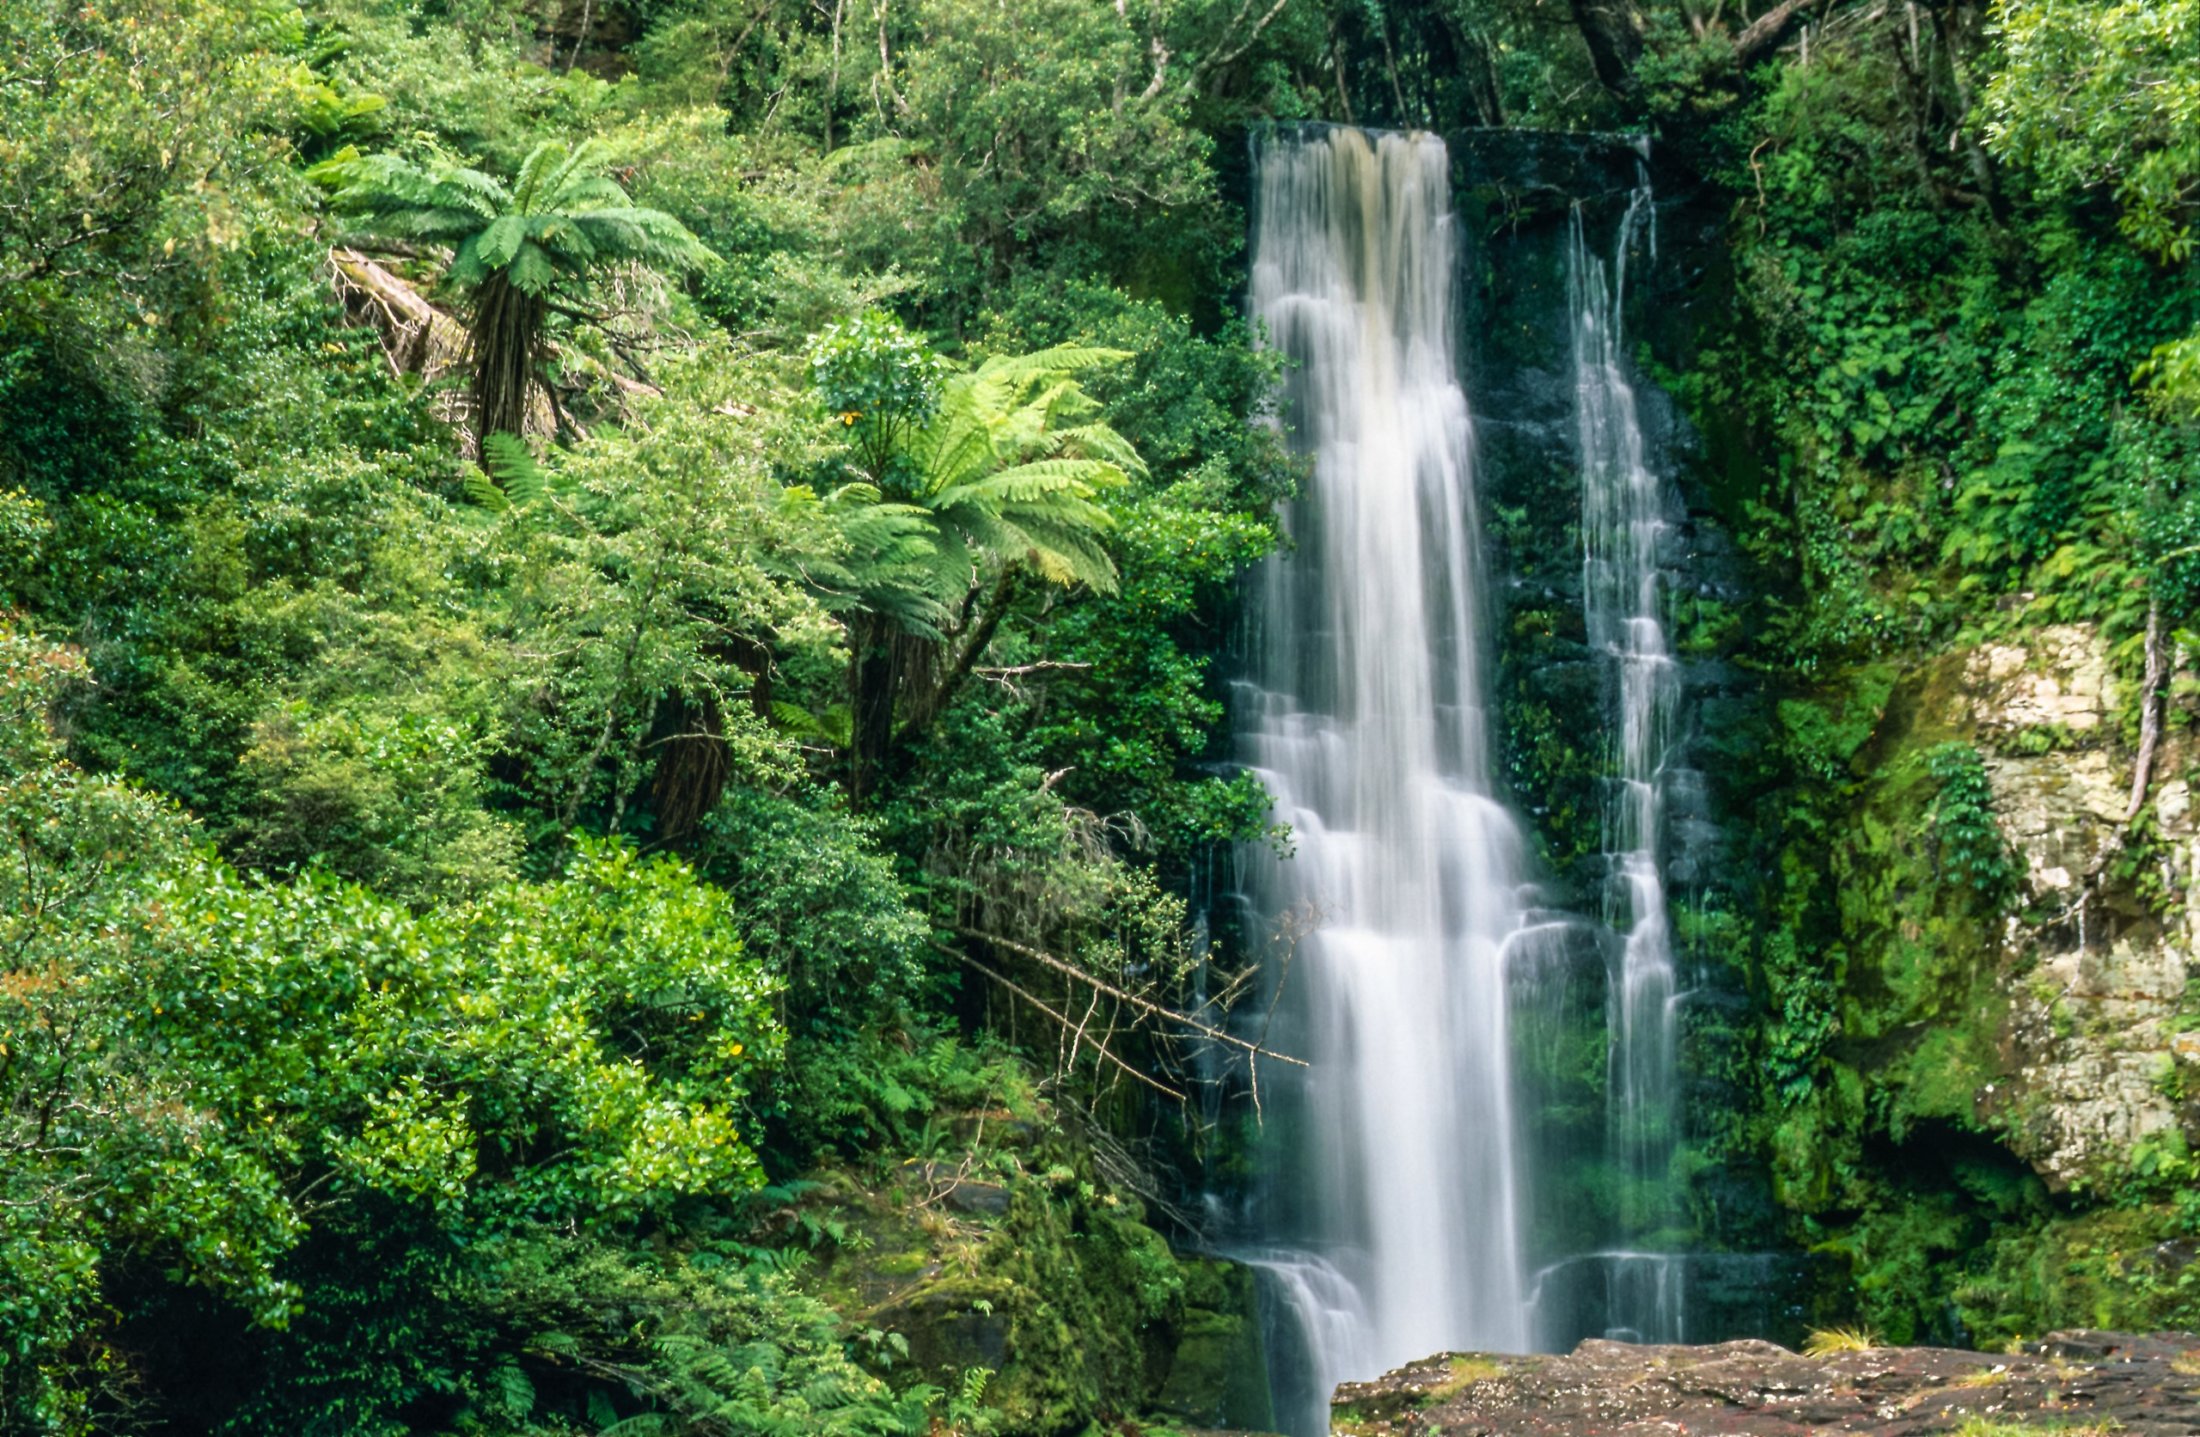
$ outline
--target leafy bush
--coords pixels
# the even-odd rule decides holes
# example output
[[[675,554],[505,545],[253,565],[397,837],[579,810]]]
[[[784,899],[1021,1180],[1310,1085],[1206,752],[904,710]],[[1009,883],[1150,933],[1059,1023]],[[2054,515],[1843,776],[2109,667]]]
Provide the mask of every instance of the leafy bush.
[[[1965,743],[1948,743],[1931,750],[1925,757],[1928,773],[1939,786],[1933,809],[1934,831],[1939,843],[1941,873],[1967,886],[1991,904],[2009,895],[2020,872],[1993,812],[1993,792],[1977,748]]]

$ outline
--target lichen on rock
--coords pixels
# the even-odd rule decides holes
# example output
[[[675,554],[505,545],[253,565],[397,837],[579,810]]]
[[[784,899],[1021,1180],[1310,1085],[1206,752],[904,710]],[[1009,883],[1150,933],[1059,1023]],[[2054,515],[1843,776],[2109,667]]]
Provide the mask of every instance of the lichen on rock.
[[[1821,1356],[1802,1356],[1766,1341],[1748,1340],[1705,1346],[1645,1346],[1590,1339],[1565,1356],[1513,1357],[1447,1354],[1416,1362],[1373,1381],[1339,1386],[1331,1409],[1336,1437],[1663,1437],[1673,1434],[1738,1434],[1742,1437],[1828,1437],[1832,1434],[1919,1437],[1935,1434],[2114,1431],[2127,1437],[2189,1437],[2200,1425],[2200,1335],[2164,1334],[2151,1337],[2075,1330],[2054,1334],[2019,1354],[2001,1355],[1930,1348],[1862,1347]]]
[[[2057,1191],[2111,1182],[2143,1139],[2181,1131],[2200,1138],[2200,1116],[2176,1100],[2173,1076],[2199,925],[2200,840],[2184,766],[2196,756],[2185,735],[2173,732],[2156,761],[2157,782],[2138,823],[2126,824],[2132,761],[2116,744],[2123,693],[2099,628],[2071,623],[2037,630],[2024,641],[1987,643],[1969,654],[1948,720],[1975,731],[1984,748],[1996,820],[2019,860],[2022,889],[2007,921],[2003,986],[2011,1003],[2000,1034],[2007,1074],[1979,1094],[1980,1112]]]

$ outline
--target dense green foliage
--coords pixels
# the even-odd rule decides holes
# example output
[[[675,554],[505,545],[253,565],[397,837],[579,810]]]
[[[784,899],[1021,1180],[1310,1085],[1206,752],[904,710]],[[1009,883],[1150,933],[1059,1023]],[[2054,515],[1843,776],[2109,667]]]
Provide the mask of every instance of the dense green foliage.
[[[1169,1004],[1187,968],[1181,873],[1267,822],[1258,787],[1214,772],[1225,603],[1291,480],[1278,444],[1255,426],[1272,370],[1219,304],[1243,231],[1210,161],[1242,116],[1305,108],[1276,61],[1309,34],[1209,5],[1125,18],[1107,7],[602,5],[129,2],[9,6],[0,40],[0,593],[5,619],[6,1013],[0,1024],[0,1427],[55,1432],[132,1430],[886,1432],[1084,1421],[1149,1400],[1140,1331],[1183,1319],[1170,1256],[1116,1176],[1063,1203],[1013,1155],[987,1159],[1019,1192],[1016,1282],[1038,1290],[1086,1227],[1118,1236],[1156,1294],[1121,1308],[1112,1276],[1009,1378],[907,1368],[891,1335],[804,1296],[784,1185],[826,1158],[885,1167],[937,1147],[957,1111],[1112,1104],[1129,1068],[1172,1060],[1137,1008],[1062,1054],[1046,1014],[1101,997],[1078,970]],[[1013,983],[1029,1057],[988,1037],[974,960]],[[1107,1360],[1073,1381],[1053,1372],[1097,1321]]]
[[[2030,1116],[1993,1095],[2011,1079],[2012,1008],[2041,1001],[2074,1033],[2076,1021],[2037,968],[2073,945],[2065,914],[2036,893],[1999,825],[1991,768],[2106,741],[2127,784],[2145,709],[2170,691],[2151,687],[2148,633],[2185,634],[2200,620],[2187,564],[2200,469],[2176,367],[2200,316],[2200,276],[2187,261],[2194,174],[2185,114],[2200,71],[2188,7],[2006,3],[1988,15],[1964,6],[1841,12],[1747,79],[1693,61],[1680,87],[1637,97],[1649,114],[1693,145],[1730,195],[1731,310],[1697,332],[1688,372],[1669,377],[1710,440],[1702,491],[1755,567],[1756,619],[1720,650],[1765,677],[1765,722],[1724,738],[1727,797],[1752,875],[1710,906],[1729,914],[1705,958],[1749,992],[1754,1014],[1711,1021],[1700,1036],[1764,1055],[1757,1119],[1698,1124],[1723,1162],[1761,1151],[1789,1229],[1825,1262],[1818,1318],[1860,1316],[1892,1339],[1997,1342],[2072,1322],[2143,1327],[2200,1322],[2191,1273],[2158,1258],[2192,1239],[2183,1139],[2174,1129],[2056,1192],[2022,1160]],[[1967,711],[1966,657],[1984,643],[2054,653],[2054,633],[2101,634],[2123,697],[2108,734],[2083,740],[2050,724],[1993,736]],[[2118,912],[2116,942],[2179,943],[2165,923],[2185,880],[2163,877],[2151,808],[2138,808],[2081,891]],[[2165,729],[2190,722],[2171,701]]]

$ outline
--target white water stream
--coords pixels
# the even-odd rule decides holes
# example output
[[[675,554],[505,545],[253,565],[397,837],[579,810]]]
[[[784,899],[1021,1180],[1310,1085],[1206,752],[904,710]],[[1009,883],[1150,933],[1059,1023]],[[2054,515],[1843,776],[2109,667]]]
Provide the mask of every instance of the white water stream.
[[[1628,250],[1647,233],[1654,248],[1652,196],[1646,184],[1634,192],[1608,263],[1589,246],[1580,205],[1572,214],[1569,267],[1579,458],[1582,474],[1583,595],[1591,652],[1614,672],[1617,717],[1604,847],[1608,866],[1605,918],[1624,938],[1610,997],[1609,1115],[1622,1237],[1653,1234],[1671,1219],[1669,1166],[1678,1134],[1677,995],[1662,853],[1664,770],[1678,697],[1678,677],[1660,614],[1659,545],[1667,526],[1663,484],[1647,462],[1644,434],[1624,361],[1622,319]],[[1682,1263],[1654,1253],[1631,1253],[1607,1265],[1609,1334],[1653,1342],[1683,1340]]]
[[[1530,1345],[1508,1039],[1507,951],[1522,935],[1523,838],[1493,792],[1485,714],[1484,607],[1469,409],[1457,378],[1453,339],[1453,237],[1446,147],[1434,137],[1330,129],[1273,137],[1259,149],[1250,308],[1291,362],[1283,413],[1313,465],[1310,482],[1286,515],[1292,545],[1268,564],[1255,603],[1263,627],[1241,716],[1243,751],[1294,833],[1295,857],[1249,856],[1255,911],[1303,933],[1283,970],[1277,1043],[1315,1064],[1298,1097],[1269,1121],[1284,1127],[1279,1229],[1291,1250],[1254,1256],[1298,1319],[1316,1392],[1446,1349],[1524,1350]]]

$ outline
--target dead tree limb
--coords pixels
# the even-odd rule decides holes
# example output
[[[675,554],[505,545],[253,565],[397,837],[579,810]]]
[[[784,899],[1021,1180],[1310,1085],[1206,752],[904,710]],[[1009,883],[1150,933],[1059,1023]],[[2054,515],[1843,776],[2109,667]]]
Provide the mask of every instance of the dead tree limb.
[[[961,962],[990,979],[1049,1018],[1067,1032],[1081,1032],[1080,1025],[1000,973],[967,954],[957,950],[941,948],[943,952],[950,952]],[[1133,1067],[1104,1046],[1095,1044],[1092,1051],[1125,1074],[1179,1103],[1187,1101],[1185,1095]]]
[[[2158,599],[2152,599],[2149,604],[2145,635],[2145,665],[2141,700],[2139,747],[2128,804],[2122,823],[2127,826],[2134,821],[2145,803],[2161,729],[2161,692],[2166,667],[2162,644],[2160,604]]]
[[[1125,991],[1055,956],[1008,939],[974,930],[957,929],[962,936],[994,946],[1027,958],[1150,1014],[1184,1026],[1204,1036],[1241,1050],[1257,1058],[1263,1057],[1301,1067],[1310,1067],[1305,1061],[1246,1040],[1211,1026],[1182,1013]]]

